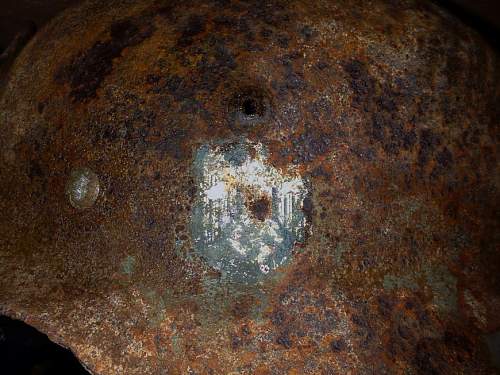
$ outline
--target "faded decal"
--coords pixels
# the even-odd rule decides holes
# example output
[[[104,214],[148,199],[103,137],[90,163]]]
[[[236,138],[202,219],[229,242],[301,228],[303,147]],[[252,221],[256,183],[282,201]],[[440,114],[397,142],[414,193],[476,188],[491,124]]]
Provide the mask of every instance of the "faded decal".
[[[304,240],[306,224],[306,219],[302,208],[304,200],[308,194],[307,185],[295,169],[280,171],[267,162],[267,151],[263,145],[246,142],[204,145],[196,152],[194,163],[197,191],[196,201],[193,208],[191,228],[195,251],[213,267],[221,272],[223,277],[240,282],[253,282],[259,280],[290,260],[294,245]]]

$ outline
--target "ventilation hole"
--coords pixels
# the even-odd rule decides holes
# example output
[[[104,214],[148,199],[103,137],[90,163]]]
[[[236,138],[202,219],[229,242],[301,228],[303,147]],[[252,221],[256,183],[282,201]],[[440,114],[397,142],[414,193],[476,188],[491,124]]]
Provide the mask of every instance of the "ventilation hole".
[[[20,321],[11,319],[5,316],[0,316],[0,355],[1,373],[6,374],[29,375],[69,375],[91,375],[80,363],[71,351],[60,346],[49,340],[47,336],[43,334],[34,328]]]
[[[247,116],[255,116],[257,113],[257,105],[253,99],[249,98],[244,100],[242,106],[242,112]]]
[[[270,102],[269,97],[265,91],[259,87],[251,86],[241,87],[230,100],[230,106],[229,111],[236,121],[237,124],[246,125],[255,125],[264,121],[268,117],[270,110]]]

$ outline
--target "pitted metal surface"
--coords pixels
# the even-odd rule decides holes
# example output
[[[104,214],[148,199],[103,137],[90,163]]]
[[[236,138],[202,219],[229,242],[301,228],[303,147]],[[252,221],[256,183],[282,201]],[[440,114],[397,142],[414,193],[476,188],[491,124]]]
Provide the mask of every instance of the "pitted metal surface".
[[[33,325],[70,350],[95,374],[494,374],[500,324],[500,269],[498,207],[498,137],[500,90],[499,56],[473,32],[425,1],[185,1],[109,1],[91,1],[62,13],[35,36],[13,65],[0,104],[0,311]]]

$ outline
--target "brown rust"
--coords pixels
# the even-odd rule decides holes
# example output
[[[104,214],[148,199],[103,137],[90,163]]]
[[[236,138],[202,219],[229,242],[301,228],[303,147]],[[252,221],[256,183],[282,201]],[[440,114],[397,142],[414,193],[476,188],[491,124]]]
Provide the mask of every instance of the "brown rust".
[[[257,220],[264,221],[266,217],[268,217],[270,213],[271,205],[271,204],[268,197],[264,196],[261,197],[250,201],[249,206],[251,212]]]
[[[40,31],[15,62],[0,103],[0,312],[27,321],[73,351],[94,374],[211,374],[228,373],[255,374],[493,374],[492,341],[500,328],[500,255],[498,251],[498,133],[500,90],[499,56],[472,31],[426,1],[294,1],[114,1],[111,5],[95,0],[66,12]],[[193,250],[190,220],[198,191],[193,165],[195,152],[204,144],[238,142],[243,139],[267,147],[270,165],[284,173],[294,167],[306,182],[310,193],[301,206],[310,231],[293,249],[293,259],[261,282],[249,284],[228,281]],[[88,210],[77,210],[69,204],[64,190],[72,169],[89,168],[98,176],[101,195]],[[257,196],[249,205],[260,223],[269,217],[272,207]]]

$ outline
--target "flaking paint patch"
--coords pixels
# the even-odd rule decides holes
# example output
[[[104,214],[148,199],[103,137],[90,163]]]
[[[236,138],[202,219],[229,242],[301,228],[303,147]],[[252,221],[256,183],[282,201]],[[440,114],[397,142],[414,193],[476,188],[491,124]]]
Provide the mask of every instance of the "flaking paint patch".
[[[202,145],[197,151],[194,162],[197,191],[196,202],[193,209],[191,229],[195,250],[208,264],[221,272],[224,278],[240,282],[254,282],[290,261],[294,244],[304,241],[306,226],[306,218],[302,209],[304,200],[308,195],[307,184],[293,167],[283,172],[275,168],[267,162],[267,150],[263,145],[251,143],[245,140],[240,142]]]

